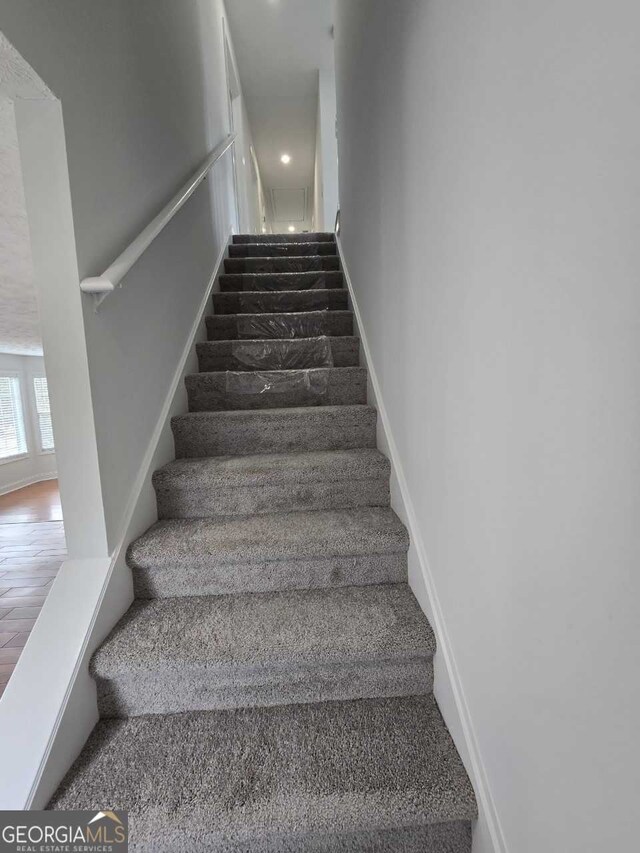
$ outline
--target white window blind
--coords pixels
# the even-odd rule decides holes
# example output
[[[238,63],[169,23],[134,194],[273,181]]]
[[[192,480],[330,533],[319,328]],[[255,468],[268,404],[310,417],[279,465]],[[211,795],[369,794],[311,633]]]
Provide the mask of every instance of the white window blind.
[[[50,409],[47,381],[45,377],[34,377],[33,381],[34,385],[34,392],[40,442],[40,450],[45,451],[54,450],[54,442]]]
[[[4,459],[25,454],[27,450],[27,446],[21,396],[20,382],[17,376],[0,376],[0,459]]]

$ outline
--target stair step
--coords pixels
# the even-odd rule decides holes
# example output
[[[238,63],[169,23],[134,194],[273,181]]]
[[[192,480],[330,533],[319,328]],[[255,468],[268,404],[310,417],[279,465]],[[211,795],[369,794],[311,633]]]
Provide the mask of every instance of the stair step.
[[[136,601],[91,659],[90,670],[97,683],[99,708],[102,716],[131,716],[229,708],[423,694],[432,691],[434,634],[407,584],[378,585],[243,595],[191,597]]]
[[[269,243],[233,244],[229,245],[229,257],[247,258],[252,257],[294,257],[328,255],[337,255],[337,245],[332,242],[300,242],[292,243],[288,242],[280,243],[268,242]]]
[[[335,242],[335,234],[327,232],[303,232],[301,233],[269,234],[253,234],[233,235],[233,244],[262,243],[276,243],[321,242]]]
[[[304,256],[294,257],[228,258],[224,260],[225,273],[278,272],[299,272],[323,270],[339,270],[339,258],[333,254],[328,256]]]
[[[389,506],[390,463],[377,449],[358,449],[344,450],[175,460],[153,474],[153,484],[156,492],[159,519],[222,517],[268,513],[382,506]]]
[[[221,853],[356,853],[362,851],[417,853],[471,853],[471,822],[478,816],[473,789],[432,696],[407,697],[168,715],[101,721],[51,801],[49,809],[95,810],[95,803],[109,803],[110,808],[128,810],[132,849],[164,852],[182,850]],[[132,766],[145,769],[145,784],[131,772]]]
[[[221,292],[237,292],[280,291],[314,289],[327,289],[343,287],[343,272],[327,271],[316,272],[284,273],[223,274],[219,278]]]
[[[306,512],[285,512],[215,520],[205,519],[179,519],[158,522],[128,547],[127,562],[133,571],[136,596],[140,598],[159,598],[192,595],[217,595],[400,582],[406,580],[408,540],[407,530],[392,510],[386,507],[363,508]]]
[[[341,367],[291,370],[255,371],[226,371],[186,375],[185,381],[190,412],[250,409],[263,409],[314,406],[334,406],[354,404],[365,404],[367,400],[367,370],[362,367]]]
[[[321,337],[317,338],[240,340],[212,341],[198,343],[196,348],[201,372],[255,370],[266,370],[283,368],[307,368],[320,367],[332,362],[335,367],[357,366],[359,362],[359,338],[351,336],[333,338]]]
[[[206,317],[207,334],[210,340],[229,340],[251,338],[302,338],[326,335],[333,337],[353,335],[353,313],[347,310],[320,310],[318,311],[260,314],[223,314]]]
[[[173,417],[171,424],[178,458],[301,451],[346,449],[362,447],[376,447],[376,413],[374,407],[349,405],[333,407],[309,407],[282,409],[191,413]]]
[[[230,292],[213,294],[214,313],[219,314],[248,314],[302,312],[325,310],[345,310],[348,306],[348,297],[346,289],[316,289],[297,291]]]

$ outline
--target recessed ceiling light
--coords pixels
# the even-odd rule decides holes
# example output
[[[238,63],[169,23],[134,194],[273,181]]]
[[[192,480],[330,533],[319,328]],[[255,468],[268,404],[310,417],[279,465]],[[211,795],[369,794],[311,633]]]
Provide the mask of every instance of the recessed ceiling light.
[[[294,225],[289,225],[288,228],[289,232],[295,232],[295,230],[296,230]]]
[[[291,159],[290,155],[286,153],[285,153],[283,154],[282,154],[280,159],[282,163],[286,165],[290,163]]]

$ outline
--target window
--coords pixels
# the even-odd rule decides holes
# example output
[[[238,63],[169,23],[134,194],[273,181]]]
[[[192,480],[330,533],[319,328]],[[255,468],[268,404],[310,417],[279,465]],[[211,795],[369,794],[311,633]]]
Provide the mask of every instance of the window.
[[[44,377],[34,377],[33,382],[37,422],[41,451],[54,451],[54,441],[48,393],[47,379]]]
[[[0,376],[0,459],[7,459],[27,453],[27,446],[22,405],[20,382],[18,376]]]

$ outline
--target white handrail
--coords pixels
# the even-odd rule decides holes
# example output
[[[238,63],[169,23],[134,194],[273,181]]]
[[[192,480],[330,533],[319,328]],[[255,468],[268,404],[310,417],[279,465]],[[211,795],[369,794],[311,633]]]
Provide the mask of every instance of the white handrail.
[[[234,143],[237,134],[231,133],[215,148],[210,153],[206,159],[178,192],[149,224],[100,276],[85,278],[80,285],[82,292],[96,295],[96,307],[114,290],[152,242],[190,198],[215,164]]]

